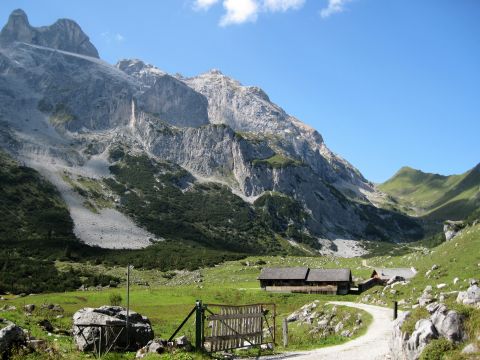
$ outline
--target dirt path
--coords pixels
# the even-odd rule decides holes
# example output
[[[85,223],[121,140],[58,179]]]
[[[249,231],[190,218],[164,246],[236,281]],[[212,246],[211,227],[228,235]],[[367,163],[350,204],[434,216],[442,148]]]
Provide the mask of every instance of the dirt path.
[[[362,265],[365,267],[373,269],[375,268],[369,265],[368,264],[366,259],[363,259],[362,261]]]
[[[388,343],[392,332],[392,318],[393,312],[391,309],[365,304],[346,302],[331,302],[331,304],[353,307],[364,310],[372,315],[373,320],[367,331],[367,333],[359,337],[344,344],[308,351],[295,352],[272,356],[261,357],[262,360],[279,359],[308,360],[321,360],[325,359],[344,360],[382,360],[389,359],[388,353],[389,351]]]

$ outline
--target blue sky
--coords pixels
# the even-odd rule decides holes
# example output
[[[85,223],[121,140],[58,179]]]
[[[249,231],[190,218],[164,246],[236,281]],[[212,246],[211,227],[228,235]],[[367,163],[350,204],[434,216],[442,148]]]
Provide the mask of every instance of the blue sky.
[[[274,101],[290,113],[318,130],[332,150],[347,159],[369,179],[376,182],[384,181],[405,164],[425,171],[448,174],[465,172],[480,161],[480,1],[476,0],[147,0],[126,1],[69,0],[1,0],[0,21],[5,23],[11,11],[19,7],[26,11],[33,26],[49,25],[61,17],[75,19],[90,37],[103,59],[113,63],[122,58],[140,58],[166,71],[191,76],[215,67],[246,85],[261,86]]]

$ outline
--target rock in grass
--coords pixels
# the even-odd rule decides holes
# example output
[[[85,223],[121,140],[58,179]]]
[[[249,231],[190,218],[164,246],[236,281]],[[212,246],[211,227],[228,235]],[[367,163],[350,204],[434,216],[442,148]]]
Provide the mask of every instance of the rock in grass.
[[[25,312],[30,313],[31,313],[35,310],[36,306],[33,304],[28,304],[24,306],[24,308]]]
[[[13,347],[25,344],[26,340],[26,336],[24,330],[13,323],[9,322],[10,321],[2,320],[3,324],[7,324],[7,326],[0,330],[0,355],[6,356],[4,354],[9,352]]]
[[[145,346],[148,342],[154,338],[154,334],[149,319],[131,310],[128,317],[129,323],[128,342],[125,329],[127,316],[126,309],[118,306],[103,306],[99,308],[84,308],[76,312],[73,316],[73,334],[75,343],[80,351],[91,351],[94,347],[94,343],[98,344],[100,337],[100,327],[82,327],[82,325],[90,325],[94,324],[101,325],[109,325],[111,330],[117,334],[121,329],[121,332],[113,348],[122,349],[127,349],[135,351]],[[102,330],[102,346],[109,346],[113,344],[107,343],[104,330]],[[114,337],[109,336],[111,341]]]

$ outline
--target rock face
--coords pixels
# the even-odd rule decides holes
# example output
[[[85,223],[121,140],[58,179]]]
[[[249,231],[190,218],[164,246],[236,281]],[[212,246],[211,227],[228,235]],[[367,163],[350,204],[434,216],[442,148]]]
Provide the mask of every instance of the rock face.
[[[19,327],[12,323],[2,319],[2,325],[8,324],[0,330],[0,356],[7,352],[11,350],[15,346],[25,344],[26,340],[26,336],[22,328]]]
[[[245,201],[251,203],[263,194],[273,191],[298,202],[307,215],[298,227],[308,236],[321,239],[389,239],[398,241],[414,239],[422,234],[421,226],[411,218],[376,207],[369,199],[378,195],[374,187],[349,163],[329,150],[318,132],[291,116],[271,101],[260,88],[242,85],[217,71],[213,71],[188,79],[172,76],[139,60],[122,60],[114,67],[98,59],[98,54],[77,24],[68,20],[60,20],[52,26],[37,28],[31,27],[24,12],[18,10],[13,12],[0,37],[0,144],[10,153],[53,179],[63,170],[79,172],[93,178],[110,177],[108,155],[113,144],[121,144],[132,153],[140,154],[179,165],[192,174],[193,179],[212,181],[226,185]],[[77,228],[83,229],[85,223],[92,224],[85,216],[72,216]],[[69,198],[71,189],[61,183],[62,196]]]
[[[90,324],[119,326],[110,328],[117,334],[126,324],[127,317],[126,314],[126,309],[118,306],[103,306],[99,308],[85,308],[78,311],[73,315],[73,333],[75,344],[80,351],[91,351],[94,347],[94,342],[98,344],[101,335],[102,337],[102,346],[110,346],[105,335],[105,330],[100,334],[99,328],[92,327],[82,328],[76,325]],[[129,344],[129,349],[133,350],[137,350],[145,345],[155,337],[149,319],[131,310],[128,317],[129,321],[128,341],[124,327],[114,347],[125,349]],[[112,336],[108,337],[112,342]]]
[[[136,100],[138,107],[175,126],[184,127],[198,127],[204,125],[209,124],[208,113],[208,102],[205,97],[180,81],[157,68],[151,65],[145,63],[140,60],[122,60],[115,66],[119,69],[129,75],[139,80],[141,86],[142,92],[136,96]]]
[[[65,19],[60,19],[52,25],[38,28],[30,26],[27,16],[23,10],[17,9],[11,14],[7,23],[0,33],[0,45],[5,46],[15,42],[21,42],[57,49],[98,58],[98,52],[91,42],[86,34],[82,30],[78,24],[71,20]]]

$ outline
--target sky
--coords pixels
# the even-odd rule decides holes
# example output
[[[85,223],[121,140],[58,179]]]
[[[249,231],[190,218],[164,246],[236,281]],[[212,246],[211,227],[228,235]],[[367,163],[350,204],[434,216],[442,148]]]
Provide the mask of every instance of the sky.
[[[163,0],[137,0],[133,1],[109,0],[1,0],[0,22],[5,24],[12,10],[19,8],[25,10],[33,26],[49,25],[59,18],[74,19],[88,35],[103,59],[113,64],[123,58],[139,58],[168,72],[192,76],[215,68],[247,85],[255,85],[264,89],[272,100],[294,116],[318,130],[331,150],[348,160],[371,181],[383,182],[403,166],[446,175],[466,172],[480,161],[480,1],[476,0]]]

